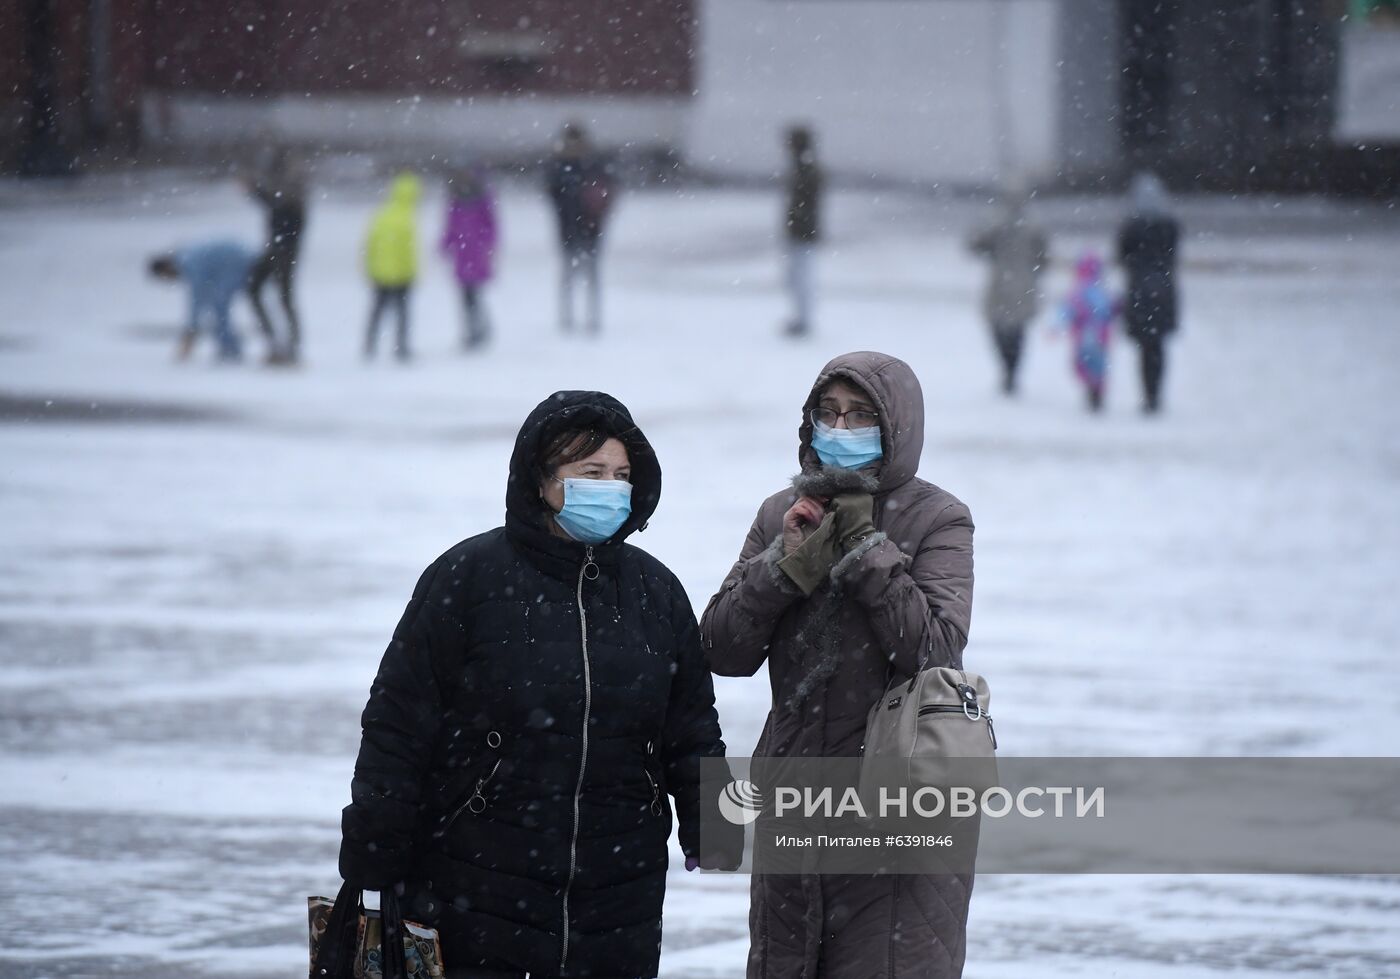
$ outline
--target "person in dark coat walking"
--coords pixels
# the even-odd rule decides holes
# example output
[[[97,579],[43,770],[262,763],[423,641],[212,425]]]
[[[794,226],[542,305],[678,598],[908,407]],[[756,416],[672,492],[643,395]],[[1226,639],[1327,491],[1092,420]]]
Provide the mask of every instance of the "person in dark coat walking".
[[[343,825],[340,872],[353,887],[397,890],[404,916],[439,928],[449,979],[535,976],[656,977],[673,800],[687,867],[737,867],[743,840],[707,834],[705,854],[699,851],[700,759],[725,754],[709,674],[692,608],[679,581],[663,564],[625,540],[645,525],[660,499],[661,471],[652,448],[623,405],[599,392],[563,391],[542,401],[521,427],[510,464],[505,525],[453,546],[425,570],[386,651],[362,718],[363,736]]]
[[[813,133],[804,126],[794,126],[788,130],[787,144],[791,162],[787,179],[787,200],[785,214],[785,232],[788,268],[787,280],[793,303],[794,315],[787,325],[786,334],[793,337],[804,337],[811,331],[816,249],[821,236],[820,213],[823,188],[823,175],[817,163]]]
[[[548,166],[547,188],[557,216],[562,260],[560,303],[560,328],[569,333],[574,327],[575,284],[581,280],[588,290],[586,330],[595,335],[601,331],[601,309],[599,255],[605,223],[615,197],[615,188],[606,164],[595,151],[584,129],[574,122],[564,127],[558,150]]]
[[[268,240],[261,256],[254,266],[249,283],[249,291],[260,329],[268,343],[267,363],[292,365],[298,362],[300,355],[301,332],[293,295],[301,238],[305,225],[305,188],[302,174],[286,149],[277,149],[263,172],[248,185],[251,193],[266,208],[268,221]],[[275,277],[287,328],[286,338],[279,339],[263,300],[264,285]]]
[[[1162,384],[1165,371],[1165,341],[1177,328],[1177,295],[1175,277],[1179,231],[1179,224],[1172,214],[1166,188],[1155,174],[1143,171],[1134,177],[1131,188],[1132,212],[1121,226],[1118,241],[1119,260],[1127,274],[1127,300],[1125,314],[1127,332],[1139,347],[1145,413],[1155,413],[1160,409]]]
[[[863,744],[868,710],[882,697],[891,678],[912,676],[926,656],[926,666],[960,668],[969,630],[973,589],[973,521],[964,503],[916,475],[924,442],[924,408],[920,384],[908,364],[887,355],[860,351],[836,358],[823,368],[804,404],[798,433],[800,474],[761,505],[736,562],[702,616],[701,631],[712,668],[722,676],[751,676],[767,663],[773,703],[754,754],[756,758],[857,757]],[[964,966],[966,925],[973,875],[754,875],[751,882],[749,979],[904,979],[958,979]]]

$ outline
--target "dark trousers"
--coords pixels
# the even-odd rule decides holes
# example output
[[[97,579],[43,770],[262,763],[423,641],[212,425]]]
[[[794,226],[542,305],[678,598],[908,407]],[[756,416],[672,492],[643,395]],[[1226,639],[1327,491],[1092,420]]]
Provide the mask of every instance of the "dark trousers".
[[[391,305],[396,309],[396,331],[395,354],[400,360],[409,357],[408,336],[409,327],[408,308],[409,286],[391,287],[377,286],[375,291],[366,331],[364,353],[367,358],[375,356],[380,322],[385,311]]]
[[[466,315],[462,344],[465,349],[473,349],[483,345],[488,341],[490,333],[490,325],[478,285],[462,285],[463,299]]]
[[[1163,336],[1152,334],[1136,338],[1139,347],[1141,375],[1144,399],[1144,411],[1155,412],[1160,408],[1160,395],[1162,382],[1165,371],[1165,344]]]
[[[1016,377],[1023,350],[1025,323],[992,323],[992,331],[994,342],[1002,365],[1002,390],[1009,395],[1016,390]]]
[[[299,321],[294,307],[292,295],[297,257],[296,249],[282,245],[275,245],[267,249],[254,265],[249,277],[248,289],[260,330],[266,338],[273,354],[284,354],[294,360],[299,352],[300,336]],[[287,323],[288,336],[285,345],[279,342],[262,296],[264,287],[269,278],[275,278],[281,303]]]

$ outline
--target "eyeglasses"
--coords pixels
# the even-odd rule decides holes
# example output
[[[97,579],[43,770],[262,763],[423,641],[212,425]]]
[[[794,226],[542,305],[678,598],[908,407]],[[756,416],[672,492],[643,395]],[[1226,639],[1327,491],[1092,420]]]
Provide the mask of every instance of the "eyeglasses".
[[[556,474],[549,475],[549,478],[564,485],[566,479],[586,479],[608,481],[610,478],[600,473],[586,473],[588,474],[573,475],[562,477]],[[611,478],[617,481],[630,482],[630,472],[617,475]]]
[[[819,407],[811,410],[810,419],[815,424],[820,424],[834,428],[840,419],[845,418],[848,429],[860,429],[872,427],[878,422],[878,414],[872,411],[864,410],[851,410],[840,412],[830,408]]]

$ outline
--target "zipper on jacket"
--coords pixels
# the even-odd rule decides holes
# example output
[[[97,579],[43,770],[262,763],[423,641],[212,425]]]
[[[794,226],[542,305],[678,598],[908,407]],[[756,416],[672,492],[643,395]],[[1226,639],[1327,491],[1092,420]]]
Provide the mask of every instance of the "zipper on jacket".
[[[991,716],[979,708],[979,713],[975,716],[969,715],[962,705],[925,705],[919,708],[918,716],[923,716],[942,713],[962,714],[970,720],[983,719],[987,721],[988,731],[994,750],[998,747]]]
[[[580,762],[573,802],[573,822],[570,846],[570,858],[569,869],[562,899],[562,935],[560,967],[561,974],[566,966],[569,947],[569,897],[577,866],[577,846],[580,816],[580,802],[588,751],[588,727],[591,709],[591,676],[587,635],[587,620],[583,598],[583,585],[585,580],[596,580],[599,576],[599,569],[594,560],[593,547],[587,546],[585,554],[585,562],[580,568],[576,590],[576,598],[579,614],[584,686],[584,702]]]

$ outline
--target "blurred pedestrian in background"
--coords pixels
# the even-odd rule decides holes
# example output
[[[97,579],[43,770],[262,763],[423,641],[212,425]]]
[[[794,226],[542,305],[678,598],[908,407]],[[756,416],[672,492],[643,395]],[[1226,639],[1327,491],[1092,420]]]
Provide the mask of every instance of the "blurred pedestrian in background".
[[[572,332],[574,325],[575,284],[581,280],[588,290],[585,329],[594,336],[601,331],[601,309],[599,255],[604,227],[615,197],[615,189],[607,165],[593,147],[583,127],[576,123],[569,123],[563,129],[556,153],[548,165],[547,188],[558,219],[562,264],[560,307],[560,327],[565,332]]]
[[[785,330],[789,337],[807,336],[812,327],[815,256],[820,235],[820,217],[823,188],[823,175],[817,163],[814,136],[809,128],[800,125],[790,127],[787,132],[787,146],[789,154],[785,224],[787,259],[787,283],[792,300],[794,313]]]
[[[495,199],[482,168],[467,167],[459,170],[449,178],[449,203],[441,249],[450,260],[462,292],[465,314],[462,348],[469,351],[479,348],[490,339],[490,323],[480,291],[492,277],[494,255],[498,239]]]
[[[189,299],[188,319],[180,335],[176,356],[179,361],[187,360],[200,333],[210,328],[217,343],[217,356],[220,361],[235,362],[242,359],[241,342],[231,325],[230,312],[233,299],[247,288],[251,271],[258,256],[255,251],[235,241],[219,240],[185,247],[153,258],[149,264],[149,271],[154,277],[165,280],[182,280],[188,285]]]
[[[1086,252],[1076,264],[1076,282],[1061,311],[1061,321],[1070,331],[1073,369],[1086,391],[1088,407],[1093,413],[1101,410],[1107,369],[1110,338],[1113,326],[1121,312],[1122,303],[1111,296],[1102,281],[1104,262],[1096,253]]]
[[[1023,187],[1014,186],[1008,189],[1001,216],[997,222],[976,236],[970,244],[973,251],[989,259],[990,271],[984,295],[983,309],[1002,367],[1002,391],[1009,396],[1016,392],[1018,370],[1022,355],[1026,326],[1039,310],[1039,279],[1047,262],[1047,240],[1043,230],[1027,217],[1027,194]]]
[[[417,235],[416,208],[421,192],[421,184],[418,177],[410,173],[401,173],[392,182],[388,197],[373,217],[365,245],[365,268],[373,289],[373,296],[364,343],[364,357],[371,360],[375,355],[379,328],[383,313],[391,305],[396,314],[395,356],[401,361],[409,360],[409,294],[417,273]]]
[[[1120,228],[1118,245],[1119,259],[1127,274],[1126,326],[1128,334],[1139,345],[1144,413],[1157,413],[1161,404],[1161,388],[1165,372],[1165,340],[1177,327],[1177,297],[1175,281],[1179,225],[1172,213],[1170,202],[1164,183],[1152,172],[1141,172],[1134,176],[1130,188],[1131,212]]]
[[[305,179],[300,166],[286,148],[277,148],[257,177],[248,184],[250,191],[266,208],[268,221],[268,241],[252,272],[250,294],[260,328],[268,343],[267,363],[291,365],[299,361],[301,337],[299,319],[295,308],[293,292],[302,234],[305,226]],[[286,323],[286,337],[280,340],[261,297],[268,278],[275,278]]]

